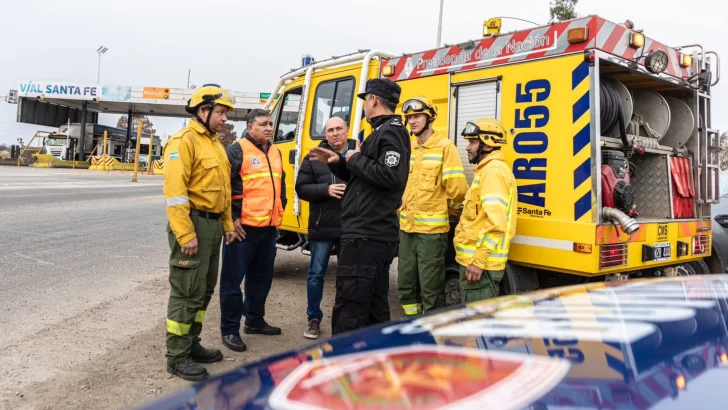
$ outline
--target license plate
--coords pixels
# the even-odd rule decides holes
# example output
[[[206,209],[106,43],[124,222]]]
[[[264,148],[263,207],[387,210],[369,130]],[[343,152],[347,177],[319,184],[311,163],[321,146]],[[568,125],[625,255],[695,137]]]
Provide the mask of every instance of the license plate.
[[[657,262],[670,260],[671,256],[671,244],[667,243],[665,244],[659,244],[655,245],[654,252],[654,261]]]

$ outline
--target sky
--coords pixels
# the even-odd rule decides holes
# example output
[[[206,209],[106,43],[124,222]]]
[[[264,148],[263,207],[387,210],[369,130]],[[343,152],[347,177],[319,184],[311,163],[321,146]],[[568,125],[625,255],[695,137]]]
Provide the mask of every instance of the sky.
[[[2,1],[0,8],[0,78],[0,98],[23,80],[95,83],[98,65],[97,48],[102,45],[110,49],[101,59],[101,84],[133,86],[186,87],[189,68],[192,84],[217,83],[233,90],[245,92],[270,92],[279,76],[300,65],[301,55],[308,53],[318,60],[363,49],[378,49],[398,53],[421,51],[436,47],[440,0],[269,0],[263,1],[201,0],[135,0],[115,1],[82,0],[68,1],[46,0]],[[727,32],[728,14],[720,12],[718,0],[694,0],[689,11],[681,1],[665,0],[656,8],[651,1],[619,0],[580,0],[576,8],[580,15],[596,14],[615,22],[630,19],[649,36],[669,45],[699,43],[728,59]],[[444,0],[442,42],[451,44],[481,37],[483,22],[491,17],[506,16],[546,23],[549,17],[549,0],[488,1],[478,0]],[[0,143],[15,143],[19,136],[27,143],[40,126],[15,123],[17,105],[7,104],[0,99]],[[724,114],[728,105],[728,77],[713,89],[713,128],[728,129],[728,119]],[[171,135],[183,125],[183,119],[152,118],[159,135]],[[529,23],[503,19],[503,32],[532,27]],[[115,125],[118,115],[100,115],[101,124]]]

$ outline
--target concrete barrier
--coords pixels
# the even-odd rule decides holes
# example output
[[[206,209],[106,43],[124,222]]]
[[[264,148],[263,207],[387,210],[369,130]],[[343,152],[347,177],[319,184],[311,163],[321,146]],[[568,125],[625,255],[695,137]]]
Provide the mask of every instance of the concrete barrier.
[[[32,154],[33,162],[28,166],[35,168],[67,168],[71,169],[75,168],[82,169],[87,169],[91,166],[89,161],[72,161],[60,160],[49,154]]]
[[[123,163],[119,162],[115,157],[92,156],[90,159],[91,164],[88,169],[90,170],[103,171],[128,171],[133,170],[133,164]]]
[[[154,160],[152,164],[152,169],[150,174],[159,175],[164,175],[164,159],[160,159],[158,160]]]

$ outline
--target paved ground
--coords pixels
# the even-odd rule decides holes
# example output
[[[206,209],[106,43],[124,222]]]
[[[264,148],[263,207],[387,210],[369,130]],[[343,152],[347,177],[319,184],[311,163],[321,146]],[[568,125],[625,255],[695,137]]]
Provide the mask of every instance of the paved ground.
[[[131,173],[62,170],[0,167],[0,319],[0,409],[129,408],[168,392],[185,387],[188,383],[176,378],[169,378],[164,365],[164,321],[168,294],[167,267],[166,220],[161,192],[162,177],[139,175],[139,183],[131,183]],[[235,353],[223,348],[219,339],[219,313],[217,292],[207,313],[202,343],[223,350],[229,360],[208,367],[212,373],[218,373],[277,352],[308,344],[302,334],[305,324],[305,281],[308,259],[297,251],[279,253],[276,263],[276,275],[267,308],[267,321],[283,328],[283,335],[278,337],[244,336],[249,349],[243,353]],[[323,309],[327,316],[323,325],[326,337],[330,330],[330,314],[333,303],[333,275],[336,265],[333,258],[327,278]],[[403,315],[396,301],[396,261],[392,268],[390,296],[393,318]]]

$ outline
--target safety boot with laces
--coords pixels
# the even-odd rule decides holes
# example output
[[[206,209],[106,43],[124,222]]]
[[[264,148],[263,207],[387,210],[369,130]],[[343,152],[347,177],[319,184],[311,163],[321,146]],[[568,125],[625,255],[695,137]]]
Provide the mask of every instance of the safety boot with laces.
[[[223,355],[221,351],[217,349],[207,349],[199,344],[193,344],[190,357],[194,362],[199,363],[213,363],[218,362],[223,360]]]
[[[167,372],[188,381],[198,381],[203,380],[209,377],[209,374],[205,368],[193,361],[188,357],[177,363],[167,365]]]

